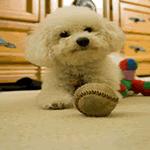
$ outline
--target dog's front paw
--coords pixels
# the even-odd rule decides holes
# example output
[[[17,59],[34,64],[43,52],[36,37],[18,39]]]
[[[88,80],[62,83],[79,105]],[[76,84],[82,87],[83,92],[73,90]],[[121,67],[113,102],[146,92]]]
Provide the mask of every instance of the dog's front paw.
[[[50,103],[46,103],[42,105],[41,106],[42,109],[48,110],[52,110],[65,109],[72,108],[73,106],[74,105],[70,102],[71,103],[56,102],[52,102]]]
[[[69,94],[59,92],[59,94],[56,93],[52,94],[51,93],[53,92],[41,92],[36,98],[36,102],[39,107],[46,110],[53,110],[66,109],[74,107],[72,99],[72,96]]]

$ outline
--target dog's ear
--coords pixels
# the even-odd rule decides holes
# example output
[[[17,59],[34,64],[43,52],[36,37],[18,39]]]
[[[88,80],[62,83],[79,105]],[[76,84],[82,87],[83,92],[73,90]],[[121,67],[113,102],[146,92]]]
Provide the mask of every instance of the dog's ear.
[[[107,20],[109,19],[104,18],[103,22],[105,27],[105,32],[104,30],[105,37],[107,41],[110,45],[111,47],[110,52],[115,52],[122,49],[124,43],[126,39],[126,38],[124,33],[119,26],[117,26],[114,22]]]
[[[46,63],[49,63],[50,64],[52,60],[50,58],[50,49],[48,49],[47,42],[47,38],[48,34],[46,33],[49,31],[46,31],[45,27],[39,23],[40,24],[36,24],[35,30],[30,32],[30,33],[27,38],[26,46],[25,51],[25,58],[32,63],[38,66],[41,66],[46,67]]]

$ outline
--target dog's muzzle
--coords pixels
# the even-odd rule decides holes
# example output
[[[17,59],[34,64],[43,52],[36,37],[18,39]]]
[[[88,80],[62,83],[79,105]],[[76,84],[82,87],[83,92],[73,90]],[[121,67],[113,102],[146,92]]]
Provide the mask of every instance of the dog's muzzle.
[[[78,38],[76,42],[77,42],[78,45],[86,47],[84,46],[87,46],[89,43],[89,39],[85,37],[81,37],[79,38]]]

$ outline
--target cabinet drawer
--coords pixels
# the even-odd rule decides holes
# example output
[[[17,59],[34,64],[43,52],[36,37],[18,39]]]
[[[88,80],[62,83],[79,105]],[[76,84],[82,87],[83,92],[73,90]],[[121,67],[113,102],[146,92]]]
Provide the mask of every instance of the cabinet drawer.
[[[0,37],[4,38],[6,42],[9,42],[16,45],[16,48],[11,48],[4,46],[0,46],[0,52],[15,53],[24,53],[24,49],[25,45],[22,44],[24,44],[23,42],[23,38],[27,37],[27,33],[23,32],[19,32],[7,31],[0,31]]]
[[[39,21],[39,5],[40,1],[38,0],[0,0],[0,18],[14,20],[29,21],[33,21],[35,22]]]
[[[138,61],[138,69],[136,71],[136,75],[150,75],[150,62],[141,63],[143,62],[139,63]]]
[[[124,3],[120,3],[121,13],[121,26],[123,30],[123,31],[128,32],[143,33],[150,34],[150,9],[146,7],[144,7],[128,4]]]
[[[143,62],[150,61],[150,53],[149,55],[150,47],[149,49],[150,43],[149,45],[150,41],[150,36],[146,35],[132,34],[126,34],[126,43],[125,43],[123,48],[121,52],[122,53],[124,54],[126,58],[130,58],[134,59],[139,62]],[[138,47],[142,46],[144,50],[145,48],[146,52],[139,52],[141,51],[135,52],[137,51],[132,48],[130,48],[130,46],[134,46]]]
[[[121,2],[127,2],[131,3],[138,4],[146,6],[150,6],[150,1],[148,0],[121,0]]]
[[[150,57],[150,42],[146,41],[138,41],[140,42],[136,41],[126,41],[126,43],[124,45],[123,50],[124,48],[124,53],[125,55],[136,56],[140,56],[149,55]],[[142,50],[137,50],[140,49]]]
[[[5,46],[0,46],[0,63],[10,63],[8,62],[15,63],[21,63],[28,62],[25,58],[24,54],[25,44],[25,40],[24,40],[27,35],[28,34],[24,32],[20,32],[4,31],[0,31],[0,37],[3,37],[7,43],[8,42],[15,44],[16,48],[9,48]]]

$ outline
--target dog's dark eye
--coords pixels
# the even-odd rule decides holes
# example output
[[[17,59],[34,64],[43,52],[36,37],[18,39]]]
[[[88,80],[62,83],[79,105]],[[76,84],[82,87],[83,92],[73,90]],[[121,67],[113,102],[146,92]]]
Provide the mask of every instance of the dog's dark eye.
[[[68,32],[65,31],[61,33],[60,36],[63,37],[68,37],[69,36]]]
[[[84,31],[92,32],[92,29],[90,28],[86,28]]]

